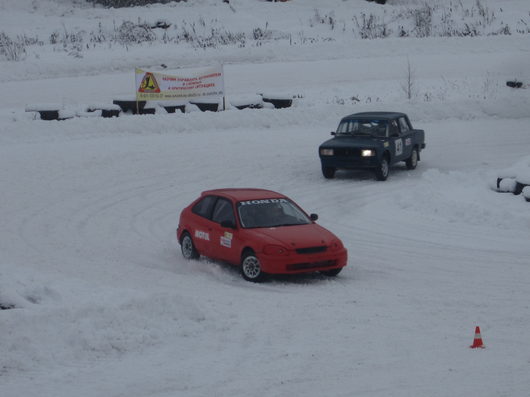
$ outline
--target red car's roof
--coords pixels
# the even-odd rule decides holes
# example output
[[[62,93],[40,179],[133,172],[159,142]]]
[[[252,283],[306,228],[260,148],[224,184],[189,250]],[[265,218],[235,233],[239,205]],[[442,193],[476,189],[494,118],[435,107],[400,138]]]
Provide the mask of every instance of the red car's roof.
[[[270,198],[282,198],[287,197],[279,193],[270,190],[253,188],[225,188],[221,189],[208,190],[201,193],[202,196],[209,195],[217,195],[226,197],[231,199],[234,201],[239,201],[259,199]]]

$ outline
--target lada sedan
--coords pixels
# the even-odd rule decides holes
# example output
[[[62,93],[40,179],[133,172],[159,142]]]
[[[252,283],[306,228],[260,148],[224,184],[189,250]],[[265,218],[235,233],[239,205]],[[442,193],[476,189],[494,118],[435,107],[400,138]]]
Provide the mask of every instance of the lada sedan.
[[[377,179],[383,181],[387,179],[391,165],[404,161],[408,169],[415,169],[420,158],[420,151],[425,148],[425,130],[414,129],[407,115],[399,112],[365,112],[350,115],[343,118],[340,122],[336,132],[332,132],[333,138],[323,143],[319,148],[319,156],[324,177],[330,179],[334,177],[337,169],[373,169]]]

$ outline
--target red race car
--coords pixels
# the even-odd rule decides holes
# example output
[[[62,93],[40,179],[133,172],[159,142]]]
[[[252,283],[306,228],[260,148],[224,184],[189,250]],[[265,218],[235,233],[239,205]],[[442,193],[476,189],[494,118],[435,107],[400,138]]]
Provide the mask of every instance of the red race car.
[[[315,223],[318,217],[316,214],[307,215],[300,207],[287,197],[279,193],[268,190],[248,188],[244,189],[220,189],[206,191],[181,212],[177,232],[177,239],[181,246],[183,256],[187,259],[197,258],[201,255],[240,266],[243,279],[256,282],[263,280],[267,274],[291,274],[313,272],[317,271],[329,276],[336,276],[347,263],[347,251],[339,238],[329,231]]]

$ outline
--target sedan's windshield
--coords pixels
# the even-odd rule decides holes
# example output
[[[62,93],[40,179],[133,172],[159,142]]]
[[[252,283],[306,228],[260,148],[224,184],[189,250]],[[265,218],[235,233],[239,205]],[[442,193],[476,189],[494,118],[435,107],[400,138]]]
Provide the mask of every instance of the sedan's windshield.
[[[385,137],[387,133],[387,127],[388,123],[387,120],[382,120],[358,119],[360,120],[352,119],[344,120],[339,124],[336,133],[338,135],[365,135],[379,137]]]
[[[259,228],[298,225],[311,223],[311,221],[304,212],[303,212],[292,202],[284,198],[278,199],[264,199],[243,201],[238,203],[237,207],[241,224],[245,228]]]

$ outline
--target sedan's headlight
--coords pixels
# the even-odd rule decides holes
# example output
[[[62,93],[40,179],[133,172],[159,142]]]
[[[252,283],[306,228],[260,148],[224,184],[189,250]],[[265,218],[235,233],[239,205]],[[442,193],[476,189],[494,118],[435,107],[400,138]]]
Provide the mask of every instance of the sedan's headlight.
[[[361,151],[361,156],[364,157],[370,157],[375,156],[375,150],[371,149],[365,149]]]
[[[334,151],[333,149],[329,149],[323,148],[321,149],[320,150],[320,154],[323,156],[332,156],[334,155]]]

